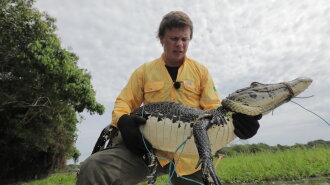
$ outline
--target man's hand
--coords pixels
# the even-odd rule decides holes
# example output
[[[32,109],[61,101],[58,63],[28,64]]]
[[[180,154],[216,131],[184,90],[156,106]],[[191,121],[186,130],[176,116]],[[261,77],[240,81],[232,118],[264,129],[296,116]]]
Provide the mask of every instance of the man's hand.
[[[142,136],[142,135],[139,129],[139,126],[145,124],[146,120],[143,118],[139,116],[133,115],[131,116],[126,114],[122,116],[121,116],[118,121],[118,128],[121,133],[124,142],[127,148],[138,156],[141,157],[149,151],[145,148],[147,147],[150,151],[152,149],[152,145],[144,138],[144,142],[143,143]]]
[[[239,113],[235,113],[232,117],[233,117],[233,124],[235,128],[234,133],[241,139],[248,139],[254,136],[257,132],[260,126],[258,120],[260,120],[262,118],[262,114],[255,116],[250,116],[243,114]]]

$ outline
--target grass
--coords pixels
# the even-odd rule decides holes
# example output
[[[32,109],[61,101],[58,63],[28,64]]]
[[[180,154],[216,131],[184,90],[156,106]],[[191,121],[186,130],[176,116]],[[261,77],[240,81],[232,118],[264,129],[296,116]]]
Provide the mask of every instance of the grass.
[[[317,177],[330,175],[330,149],[320,148],[315,148],[311,149],[293,149],[281,152],[277,152],[273,153],[269,152],[264,152],[251,155],[237,154],[233,156],[224,158],[217,172],[217,173],[224,182],[233,183],[252,182],[256,182],[276,180],[296,180],[311,177]]]
[[[271,153],[273,152],[262,152],[254,154],[246,154],[238,153],[232,156],[225,156],[222,160],[217,170],[217,174],[224,183],[241,183],[250,182],[255,183],[265,181],[291,180],[295,180],[313,177],[330,176],[330,149],[322,148],[303,149],[298,148],[296,149],[291,149],[286,151]],[[39,180],[21,184],[24,185],[71,185],[75,184],[75,174],[54,174],[45,179]],[[158,178],[156,184],[166,185],[168,181],[168,176],[163,176]],[[143,185],[147,183],[140,183],[140,185]]]
[[[59,173],[51,175],[44,179],[37,180],[25,183],[21,183],[20,185],[74,185],[76,180],[76,175],[71,173]]]

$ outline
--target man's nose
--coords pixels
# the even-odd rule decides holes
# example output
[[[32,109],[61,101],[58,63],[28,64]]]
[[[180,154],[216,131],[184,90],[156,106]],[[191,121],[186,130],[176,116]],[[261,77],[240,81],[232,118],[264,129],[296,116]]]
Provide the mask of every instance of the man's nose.
[[[177,46],[183,46],[183,40],[182,39],[178,39],[176,43]]]

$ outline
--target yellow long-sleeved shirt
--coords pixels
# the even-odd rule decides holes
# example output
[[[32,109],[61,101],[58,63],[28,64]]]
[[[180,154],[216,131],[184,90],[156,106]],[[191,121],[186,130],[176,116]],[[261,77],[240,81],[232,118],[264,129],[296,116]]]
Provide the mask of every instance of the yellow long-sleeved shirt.
[[[218,95],[214,86],[214,83],[206,67],[195,61],[186,57],[184,63],[179,68],[176,81],[181,82],[181,86],[178,90],[174,88],[172,79],[165,66],[165,63],[162,57],[161,57],[153,61],[144,64],[134,71],[127,84],[116,99],[114,109],[112,113],[112,125],[117,126],[118,119],[124,114],[128,114],[140,107],[142,103],[145,104],[163,101],[180,103],[192,107],[204,110],[207,110],[219,106],[220,102]],[[157,150],[155,151],[156,155],[167,159],[172,159],[173,156],[176,164],[176,170],[179,175],[186,175],[191,174],[199,170],[201,168],[195,169],[195,167],[199,158],[197,155],[190,155],[182,154],[178,162],[179,153],[174,156],[174,153]],[[166,160],[158,158],[159,163],[163,166],[170,163]]]

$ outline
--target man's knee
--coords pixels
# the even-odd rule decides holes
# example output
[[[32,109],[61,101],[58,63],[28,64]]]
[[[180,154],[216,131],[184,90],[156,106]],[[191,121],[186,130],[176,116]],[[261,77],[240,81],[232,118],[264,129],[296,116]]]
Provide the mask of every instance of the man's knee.
[[[92,155],[90,156],[86,159],[86,160],[82,162],[80,170],[83,171],[86,169],[92,168],[95,167],[97,162],[96,163],[97,159],[95,156],[96,155]]]
[[[92,184],[90,185],[97,184],[107,184],[111,181],[118,181],[119,176],[116,173],[111,164],[108,163],[106,158],[104,158],[101,152],[98,152],[88,157],[82,164],[78,175],[77,176],[77,185]],[[111,173],[108,172],[111,171]],[[119,184],[121,183],[116,183]]]
[[[90,156],[82,163],[78,177],[77,184],[81,185],[86,184],[137,184],[137,182],[143,181],[147,174],[147,170],[143,160],[138,158],[132,154],[125,148],[120,147],[116,147],[111,149],[98,152]]]

